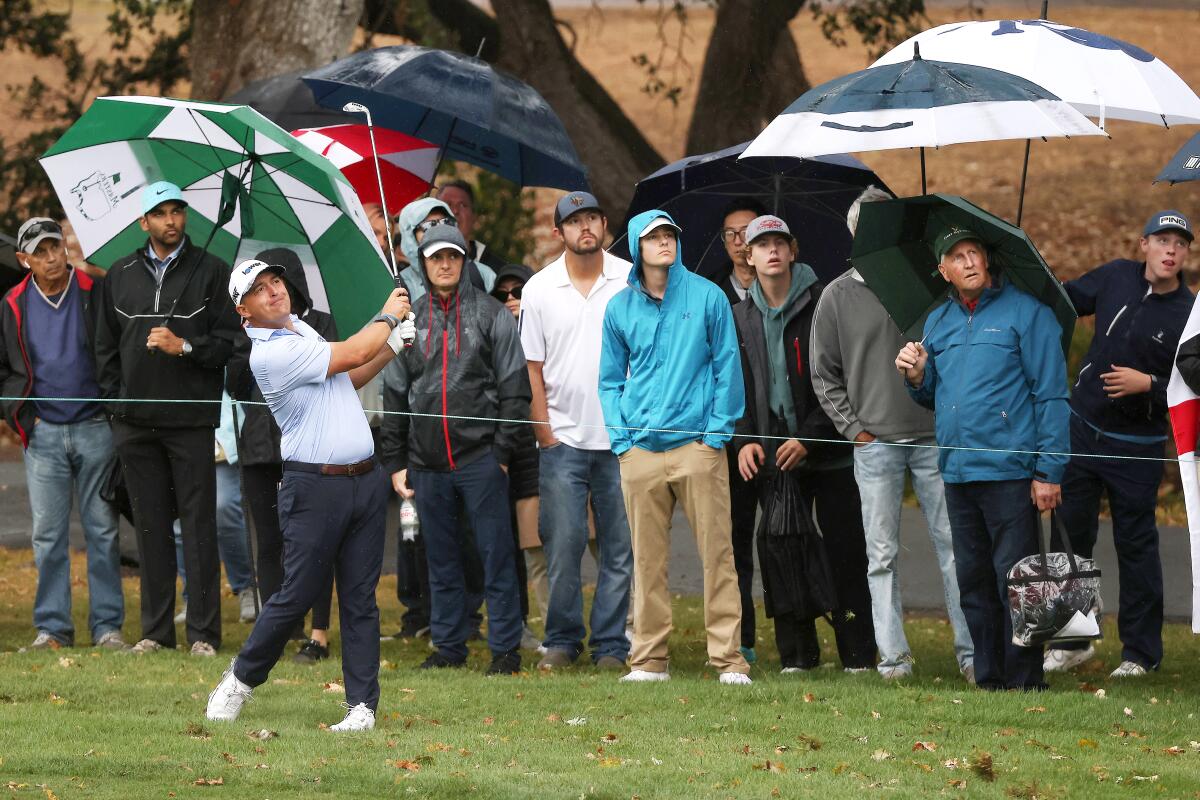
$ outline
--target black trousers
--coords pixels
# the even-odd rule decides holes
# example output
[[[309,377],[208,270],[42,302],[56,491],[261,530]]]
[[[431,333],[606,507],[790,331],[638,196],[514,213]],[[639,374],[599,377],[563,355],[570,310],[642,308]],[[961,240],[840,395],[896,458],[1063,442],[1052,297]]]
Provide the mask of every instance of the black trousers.
[[[375,710],[379,696],[379,613],[376,601],[376,590],[382,566],[387,502],[391,485],[382,469],[378,469],[352,477],[285,470],[279,494],[280,518],[285,541],[284,580],[280,590],[269,599],[237,658],[234,670],[238,679],[254,687],[264,683],[295,628],[337,572],[344,683],[349,705],[364,703]]]
[[[867,571],[867,557],[860,497],[852,466],[838,469],[796,473],[801,492],[812,508],[818,526],[823,536],[836,589],[839,606],[833,625],[839,657],[844,668],[872,668],[876,662],[876,647]],[[811,668],[820,661],[819,645],[814,620],[800,621],[788,618],[783,626],[776,618],[776,637],[783,665]],[[794,648],[797,661],[783,661],[785,647]],[[781,627],[786,638],[780,640]]]
[[[755,526],[758,503],[758,491],[754,482],[743,481],[738,470],[734,446],[727,446],[731,508],[733,557],[738,581],[742,613],[741,632],[741,646],[754,649],[756,640],[756,621],[753,595]]]
[[[282,475],[282,464],[241,465],[244,486],[243,505],[252,519],[256,540],[256,571],[261,601],[264,605],[280,588],[283,582],[284,546],[278,509],[278,490]],[[312,628],[325,630],[329,629],[333,584],[333,580],[317,597],[312,608]],[[302,638],[304,634],[302,621],[293,632],[293,638]]]
[[[173,649],[177,643],[174,623],[177,567],[172,523],[177,516],[181,522],[184,565],[188,579],[186,634],[188,644],[204,641],[216,648],[221,644],[220,593],[220,567],[216,531],[216,483],[213,453],[214,430],[210,427],[167,428],[144,427],[116,420],[112,424],[114,446],[120,458],[133,511],[140,562],[142,637]]]
[[[406,609],[401,617],[403,626],[426,627],[430,625],[430,602],[429,575],[424,538],[419,532],[414,542],[404,542],[401,531],[398,531],[397,566],[397,598]],[[484,569],[475,542],[474,533],[464,506],[460,505],[458,512],[458,527],[462,532],[464,544],[461,555],[466,587],[468,616],[472,628],[477,631],[482,626],[484,595]],[[527,615],[528,601],[527,590],[522,595],[522,619]],[[519,570],[524,571],[523,558],[519,558]]]

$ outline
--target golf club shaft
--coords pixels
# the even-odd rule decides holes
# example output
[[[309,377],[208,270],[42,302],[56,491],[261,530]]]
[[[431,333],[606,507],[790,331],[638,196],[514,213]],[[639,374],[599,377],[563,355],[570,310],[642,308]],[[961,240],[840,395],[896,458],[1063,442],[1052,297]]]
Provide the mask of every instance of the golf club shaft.
[[[388,251],[386,261],[389,265],[394,279],[399,275],[395,262],[393,235],[391,223],[391,217],[387,206],[378,154],[375,141],[372,114],[364,105],[364,112],[366,116],[372,154],[377,180],[382,208],[385,219],[385,226],[388,244]]]

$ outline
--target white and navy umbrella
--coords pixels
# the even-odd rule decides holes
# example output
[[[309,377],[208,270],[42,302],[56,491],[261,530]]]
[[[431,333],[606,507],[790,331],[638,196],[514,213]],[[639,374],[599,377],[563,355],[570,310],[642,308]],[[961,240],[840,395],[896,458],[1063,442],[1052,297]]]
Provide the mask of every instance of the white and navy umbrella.
[[[926,58],[1003,70],[1036,83],[1104,126],[1107,119],[1118,119],[1167,126],[1175,124],[1200,124],[1200,98],[1165,62],[1136,45],[1094,32],[1041,19],[958,22],[934,27],[900,44],[875,62],[874,67],[907,63],[917,49]]]
[[[922,149],[922,191],[925,187],[923,148],[978,141],[1098,135],[1105,133],[1064,101],[1029,80],[995,69],[923,59],[918,48],[911,60],[864,70],[832,80],[805,93],[774,119],[746,150],[742,157],[791,156],[806,158],[832,154],[916,147]]]

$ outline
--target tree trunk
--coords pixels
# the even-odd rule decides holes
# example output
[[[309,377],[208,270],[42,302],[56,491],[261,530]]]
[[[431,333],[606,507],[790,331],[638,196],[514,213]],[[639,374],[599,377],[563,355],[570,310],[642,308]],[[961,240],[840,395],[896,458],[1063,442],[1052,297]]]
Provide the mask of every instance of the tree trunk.
[[[752,139],[795,98],[810,88],[788,22],[805,6],[805,0],[721,0],[703,65],[696,103],[688,133],[686,152],[691,155],[706,153]]]
[[[631,199],[636,182],[663,165],[663,159],[597,81],[569,52],[558,30],[548,0],[492,0],[500,35],[500,53],[496,65],[521,77],[541,93],[559,115],[582,160],[589,168],[589,177],[594,193],[615,221],[622,216]]]
[[[347,52],[363,14],[364,0],[193,0],[193,32],[190,44],[192,97],[198,99],[220,99],[235,92],[247,83],[282,73],[326,64]]]

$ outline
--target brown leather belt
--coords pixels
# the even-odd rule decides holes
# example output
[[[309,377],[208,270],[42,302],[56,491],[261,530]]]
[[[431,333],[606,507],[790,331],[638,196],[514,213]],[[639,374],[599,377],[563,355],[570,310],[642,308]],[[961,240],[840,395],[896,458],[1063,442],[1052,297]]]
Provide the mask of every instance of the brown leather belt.
[[[375,461],[373,457],[362,461],[350,464],[320,464],[292,461],[283,461],[284,470],[292,470],[332,476],[344,476],[353,477],[371,472],[375,467]]]

